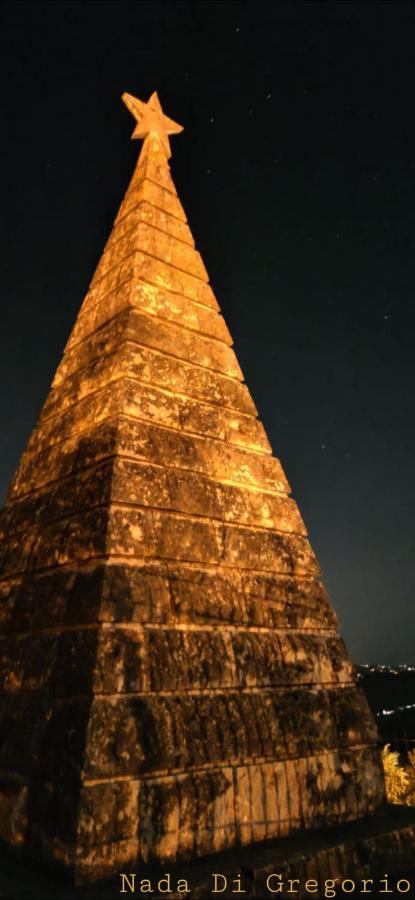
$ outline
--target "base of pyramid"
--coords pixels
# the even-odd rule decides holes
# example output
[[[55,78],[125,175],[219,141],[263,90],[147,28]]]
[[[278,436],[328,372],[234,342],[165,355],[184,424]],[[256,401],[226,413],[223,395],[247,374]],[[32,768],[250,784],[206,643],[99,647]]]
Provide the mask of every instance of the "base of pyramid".
[[[180,900],[184,897],[206,900],[210,898],[264,900],[274,897],[301,900],[306,897],[386,895],[389,899],[406,894],[413,897],[415,891],[415,807],[389,805],[379,814],[338,827],[223,851],[180,865],[130,865],[114,879],[72,887],[68,873],[58,868],[48,870],[26,860],[13,858],[4,848],[0,861],[0,896],[13,900],[22,897],[38,900],[42,897],[54,897],[58,900],[81,898],[93,900],[109,900],[123,894],[139,897],[150,896],[155,900],[166,897],[170,900]]]

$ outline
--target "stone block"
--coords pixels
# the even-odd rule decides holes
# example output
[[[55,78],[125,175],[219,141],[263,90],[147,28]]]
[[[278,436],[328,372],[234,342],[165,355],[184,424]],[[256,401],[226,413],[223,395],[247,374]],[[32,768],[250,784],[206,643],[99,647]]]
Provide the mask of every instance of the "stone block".
[[[95,286],[100,279],[112,269],[118,266],[132,254],[138,250],[174,267],[207,283],[209,279],[205,268],[199,254],[194,247],[189,245],[158,227],[154,227],[145,221],[138,221],[134,230],[107,245],[92,279],[91,286]]]
[[[128,197],[128,203],[121,216],[117,216],[113,229],[105,246],[106,250],[121,239],[133,234],[139,224],[145,223],[186,244],[190,247],[194,247],[194,240],[188,225],[166,209],[156,206],[145,197],[149,189],[148,183],[144,180]],[[161,201],[166,201],[166,196],[163,190],[155,187],[155,192]],[[170,196],[164,204],[169,205]]]
[[[173,357],[212,371],[222,373],[227,377],[242,381],[242,375],[233,350],[228,344],[192,329],[177,324],[173,319],[169,320],[127,305],[112,319],[96,331],[86,336],[82,342],[68,347],[57,370],[52,387],[56,388],[69,376],[115,350],[127,341],[165,353]]]

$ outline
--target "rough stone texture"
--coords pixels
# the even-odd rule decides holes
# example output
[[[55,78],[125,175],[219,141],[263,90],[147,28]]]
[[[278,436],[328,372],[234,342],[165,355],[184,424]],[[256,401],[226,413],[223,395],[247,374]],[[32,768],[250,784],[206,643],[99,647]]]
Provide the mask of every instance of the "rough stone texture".
[[[0,838],[42,860],[60,862],[82,879],[95,879],[139,860],[173,861],[361,817],[381,808],[384,793],[375,727],[345,650],[302,520],[279,462],[273,455],[232,348],[232,343],[176,193],[161,143],[153,133],[145,141],[136,170],[41,413],[11,485],[6,506],[0,516]]]
[[[219,896],[227,900],[234,900],[239,894],[234,892],[239,884],[245,900],[269,900],[273,897],[303,900],[312,896],[321,898],[335,889],[336,897],[359,896],[383,897],[385,893],[385,872],[388,872],[387,897],[398,898],[408,891],[407,881],[413,885],[415,878],[413,867],[413,849],[415,838],[415,811],[409,807],[387,807],[383,814],[335,825],[331,828],[312,832],[300,830],[287,837],[270,838],[249,845],[224,847],[222,835],[226,828],[223,812],[219,813],[214,831],[203,829],[213,852],[179,864],[163,863],[159,859],[132,866],[121,867],[114,878],[92,885],[84,884],[75,887],[56,870],[49,872],[6,857],[2,853],[0,897],[14,900],[29,897],[33,900],[106,900],[119,897],[123,885],[122,870],[128,880],[124,879],[124,891],[133,896],[147,896],[150,881],[152,899],[164,900],[168,886],[170,900],[181,900],[185,896],[199,900],[219,897],[212,873],[221,873]],[[79,867],[87,875],[89,870],[108,872],[112,854],[121,860],[129,840],[122,837],[131,806],[135,804],[134,788],[127,789],[121,785],[108,792],[107,785],[83,792],[81,802],[85,824],[82,834],[85,842],[90,836],[91,842],[86,863],[80,862]],[[97,844],[99,832],[105,837],[105,824],[102,819],[103,808],[111,808],[119,823],[119,840]],[[53,802],[49,791],[44,791],[44,808],[49,824],[52,818],[46,812],[47,804]],[[215,851],[215,838],[221,836],[222,851]],[[186,880],[190,893],[183,895],[181,879]],[[56,827],[55,834],[64,826],[63,819]],[[44,836],[38,826],[39,844]],[[71,801],[70,797],[66,800],[68,813]],[[99,859],[95,846],[101,846]],[[208,797],[201,787],[200,796]],[[45,841],[49,840],[48,832],[44,832]],[[340,886],[345,880],[345,892]]]

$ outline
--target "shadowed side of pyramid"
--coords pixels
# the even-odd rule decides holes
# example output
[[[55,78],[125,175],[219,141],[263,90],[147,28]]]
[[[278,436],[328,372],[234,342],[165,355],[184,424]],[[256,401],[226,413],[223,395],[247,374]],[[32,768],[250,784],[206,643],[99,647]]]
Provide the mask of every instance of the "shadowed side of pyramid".
[[[376,729],[342,642],[302,520],[280,464],[273,455],[237,361],[229,335],[171,179],[165,150],[155,131],[144,142],[137,166],[38,420],[11,485],[1,520],[0,641],[3,676],[0,728],[0,838],[28,854],[64,864],[79,880],[103,877],[135,859],[180,860],[229,847],[361,817],[379,808],[384,798]]]

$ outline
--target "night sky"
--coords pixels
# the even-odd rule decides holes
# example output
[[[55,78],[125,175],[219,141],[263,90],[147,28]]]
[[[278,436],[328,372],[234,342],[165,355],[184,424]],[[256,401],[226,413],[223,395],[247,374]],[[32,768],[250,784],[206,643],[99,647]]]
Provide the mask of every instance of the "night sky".
[[[134,167],[140,144],[129,140],[135,122],[119,99],[124,90],[145,100],[156,89],[166,113],[186,129],[172,140],[172,175],[234,341],[236,352],[276,455],[281,460],[306,523],[349,649],[356,662],[414,663],[415,601],[414,509],[415,139],[415,4],[403,2],[163,2],[3,2],[0,7],[1,176],[0,489],[3,496],[34,425]]]

